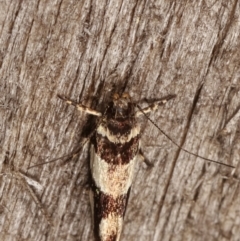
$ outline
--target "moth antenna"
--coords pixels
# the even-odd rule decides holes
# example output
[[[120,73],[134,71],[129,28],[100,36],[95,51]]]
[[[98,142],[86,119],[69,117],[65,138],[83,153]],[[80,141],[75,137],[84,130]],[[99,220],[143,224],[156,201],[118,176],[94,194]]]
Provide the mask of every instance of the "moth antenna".
[[[193,156],[198,157],[207,161],[215,163],[226,166],[231,168],[235,168],[235,167],[229,164],[227,164],[217,161],[211,159],[195,154],[191,152],[186,149],[183,148],[178,144],[167,134],[160,128],[158,127],[156,123],[149,118],[142,108],[138,105],[136,105],[137,107],[141,112],[155,127],[165,136],[175,145],[182,150],[187,153]]]

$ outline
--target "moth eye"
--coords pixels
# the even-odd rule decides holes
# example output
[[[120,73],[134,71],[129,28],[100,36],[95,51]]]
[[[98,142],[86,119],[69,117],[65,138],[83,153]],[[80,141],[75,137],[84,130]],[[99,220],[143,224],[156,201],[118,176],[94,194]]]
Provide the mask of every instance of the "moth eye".
[[[129,99],[130,97],[129,93],[125,92],[122,94],[122,98]]]
[[[118,93],[114,93],[113,96],[114,101],[115,100],[119,99],[119,94]]]

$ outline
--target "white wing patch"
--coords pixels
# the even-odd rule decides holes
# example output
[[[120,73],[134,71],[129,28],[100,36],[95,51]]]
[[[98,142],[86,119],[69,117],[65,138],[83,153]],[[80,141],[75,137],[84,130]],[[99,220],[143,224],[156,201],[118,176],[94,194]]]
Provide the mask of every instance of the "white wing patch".
[[[121,195],[126,194],[132,183],[134,173],[134,169],[136,160],[136,156],[127,164],[123,165],[119,164],[120,165],[116,165],[114,170],[111,170],[112,166],[112,165],[108,164],[105,160],[103,160],[96,154],[94,150],[94,146],[91,146],[91,158],[90,162],[92,177],[95,182],[96,186],[100,188],[102,192],[106,194],[111,195],[115,198],[119,197]]]
[[[131,129],[130,133],[126,135],[115,135],[110,132],[108,128],[103,126],[104,125],[100,125],[97,130],[97,133],[102,135],[104,137],[106,136],[110,142],[115,143],[119,143],[123,144],[128,142],[133,138],[137,136],[140,132],[140,127],[141,126],[137,125]]]
[[[112,235],[116,234],[116,241],[119,241],[120,239],[120,235],[122,230],[123,224],[123,218],[113,213],[114,214],[107,215],[109,216],[105,219],[102,219],[99,226],[100,228],[100,236],[102,241],[106,240],[110,240],[108,238]]]

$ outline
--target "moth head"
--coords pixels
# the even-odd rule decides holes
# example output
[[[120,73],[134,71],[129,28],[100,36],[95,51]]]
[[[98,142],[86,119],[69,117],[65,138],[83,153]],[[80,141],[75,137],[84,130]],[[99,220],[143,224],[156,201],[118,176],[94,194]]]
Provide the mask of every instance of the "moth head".
[[[126,117],[131,114],[131,100],[130,95],[126,92],[125,92],[120,95],[118,93],[114,93],[112,97],[113,106],[113,110],[116,118],[121,117]]]

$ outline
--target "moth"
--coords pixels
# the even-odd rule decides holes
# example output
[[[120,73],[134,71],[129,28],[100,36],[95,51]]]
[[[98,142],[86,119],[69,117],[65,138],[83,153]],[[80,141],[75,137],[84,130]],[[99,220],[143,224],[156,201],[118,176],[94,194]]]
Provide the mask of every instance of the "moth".
[[[146,114],[157,109],[159,105],[165,104],[167,101],[176,97],[176,95],[170,95],[154,103],[143,109],[131,101],[131,96],[127,93],[118,94],[114,93],[106,109],[103,113],[67,99],[64,97],[58,96],[69,104],[74,105],[77,109],[86,113],[97,117],[97,126],[95,130],[91,135],[90,141],[91,145],[90,150],[90,165],[91,179],[90,200],[94,226],[94,232],[96,241],[119,241],[123,226],[123,222],[133,179],[135,164],[140,159],[144,159],[148,165],[148,160],[144,157],[141,148],[141,130],[138,119],[139,116],[144,115],[165,135],[178,147],[191,154],[213,162],[220,163],[197,155],[182,148],[157,126],[152,120],[148,118]],[[228,166],[227,164],[219,163]]]
[[[76,106],[78,110],[83,111],[98,118],[96,130],[92,134],[90,141],[91,145],[90,150],[90,179],[91,177],[90,200],[94,226],[94,232],[96,241],[119,241],[123,225],[123,221],[128,201],[130,191],[133,179],[134,170],[136,162],[140,159],[144,159],[141,149],[140,141],[141,135],[141,129],[137,117],[156,109],[158,105],[163,104],[176,96],[171,94],[166,98],[145,108],[140,110],[136,110],[136,104],[133,103],[129,94],[125,93],[120,94],[116,93],[113,96],[104,113],[91,109],[81,104],[78,104],[61,96],[57,96],[69,104]],[[150,163],[145,159],[146,163]]]
[[[162,130],[158,126],[158,125],[147,116],[147,113],[157,110],[159,106],[176,97],[175,94],[164,97],[155,101],[147,107],[142,108],[136,103],[132,102],[130,95],[127,93],[118,94],[114,93],[104,112],[98,111],[90,108],[80,103],[77,103],[65,97],[58,95],[58,97],[70,105],[74,106],[80,111],[96,117],[96,127],[87,140],[91,143],[90,152],[90,199],[95,238],[96,241],[119,241],[123,226],[123,222],[126,211],[129,196],[133,179],[134,169],[136,162],[143,159],[147,165],[153,165],[144,156],[141,147],[141,130],[138,118],[140,116],[144,116],[164,135],[175,145],[182,150],[192,155],[203,159],[212,162],[232,168],[234,168],[234,166],[203,157],[193,153],[181,147]],[[71,158],[75,156],[80,152],[82,147],[87,142],[83,142],[77,150],[72,154],[60,157],[47,162],[37,164],[28,168],[31,168],[65,158]]]

